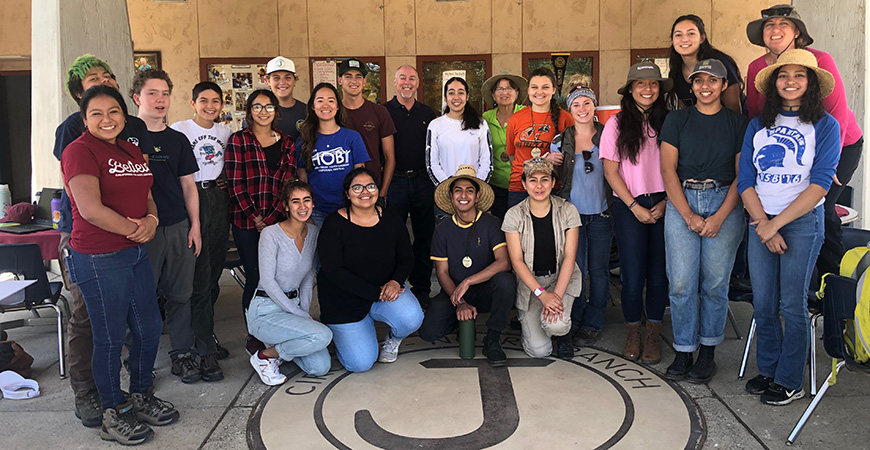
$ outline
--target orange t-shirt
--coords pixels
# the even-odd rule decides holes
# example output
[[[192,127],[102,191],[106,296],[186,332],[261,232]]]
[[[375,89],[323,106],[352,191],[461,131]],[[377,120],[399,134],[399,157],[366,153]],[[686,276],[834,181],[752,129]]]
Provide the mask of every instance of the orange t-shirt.
[[[575,122],[572,117],[566,110],[561,110],[559,120],[558,130],[554,128],[550,112],[544,113],[533,112],[531,106],[511,114],[506,130],[506,153],[515,156],[511,169],[509,191],[518,192],[525,192],[521,180],[521,175],[524,162],[532,158],[532,151],[536,149],[540,150],[540,156],[548,154],[553,138]]]

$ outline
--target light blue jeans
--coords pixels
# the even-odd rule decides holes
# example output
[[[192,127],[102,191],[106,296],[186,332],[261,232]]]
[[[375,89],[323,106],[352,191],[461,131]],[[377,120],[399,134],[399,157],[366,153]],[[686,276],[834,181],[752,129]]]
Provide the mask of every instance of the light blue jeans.
[[[389,302],[378,301],[373,303],[369,313],[361,320],[357,322],[327,325],[332,332],[338,358],[345,369],[351,372],[364,372],[369,370],[377,359],[379,352],[379,347],[374,322],[376,320],[387,324],[390,328],[390,335],[392,339],[400,340],[408,336],[419,328],[424,318],[419,302],[408,288],[395,301]]]
[[[694,352],[700,344],[707,346],[716,346],[723,341],[728,308],[728,295],[729,283],[737,248],[742,240],[745,228],[743,208],[739,203],[725,219],[715,237],[704,237],[688,228],[685,221],[673,205],[668,200],[665,219],[665,239],[667,274],[669,281],[669,294],[674,341],[674,349],[679,352]],[[691,210],[696,214],[706,219],[718,211],[724,201],[729,188],[727,186],[704,190],[683,190]],[[700,293],[700,309],[698,303]]]
[[[324,325],[312,319],[295,315],[284,310],[268,297],[254,296],[246,313],[249,332],[269,347],[273,344],[281,359],[295,362],[305,373],[318,376],[325,375],[331,368],[331,358],[326,348],[332,339],[332,332]]]

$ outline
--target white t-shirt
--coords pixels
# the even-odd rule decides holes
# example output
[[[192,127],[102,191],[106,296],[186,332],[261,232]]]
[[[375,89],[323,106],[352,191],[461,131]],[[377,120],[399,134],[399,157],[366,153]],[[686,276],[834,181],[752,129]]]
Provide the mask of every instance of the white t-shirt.
[[[215,180],[223,173],[226,145],[232,132],[228,126],[221,124],[216,124],[210,129],[202,128],[191,119],[171,124],[172,128],[184,134],[191,143],[193,152],[200,170],[193,175],[196,182]]]
[[[462,121],[456,120],[444,115],[431,121],[428,126],[427,134],[426,157],[427,166],[431,179],[436,185],[454,175],[459,165],[470,165],[474,167],[478,178],[487,181],[492,171],[492,145],[488,124],[482,118],[479,129],[462,130]]]

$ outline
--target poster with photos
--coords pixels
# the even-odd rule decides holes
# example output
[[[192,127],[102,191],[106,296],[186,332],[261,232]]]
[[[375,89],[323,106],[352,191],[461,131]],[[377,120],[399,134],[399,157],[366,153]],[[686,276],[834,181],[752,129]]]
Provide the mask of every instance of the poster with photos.
[[[220,86],[224,95],[223,101],[224,105],[218,120],[231,128],[234,132],[240,130],[245,118],[245,108],[249,94],[258,89],[269,89],[266,79],[264,64],[209,64],[206,69],[208,81],[214,82]]]

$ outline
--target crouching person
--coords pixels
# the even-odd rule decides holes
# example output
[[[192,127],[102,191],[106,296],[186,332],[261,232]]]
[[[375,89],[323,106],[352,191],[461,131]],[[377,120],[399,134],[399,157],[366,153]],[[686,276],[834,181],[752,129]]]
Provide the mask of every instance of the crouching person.
[[[456,329],[458,321],[475,319],[479,311],[491,313],[486,322],[487,331],[482,352],[492,366],[505,365],[506,356],[501,347],[500,334],[506,327],[516,292],[516,282],[510,271],[510,263],[504,235],[499,226],[500,220],[485,212],[492,204],[494,197],[491,187],[485,182],[477,178],[473,166],[460,165],[455,175],[440,183],[435,192],[435,202],[441,210],[452,213],[452,220],[444,220],[436,228],[433,235],[431,251],[441,291],[431,302],[419,331],[421,338],[430,342],[440,339]]]

